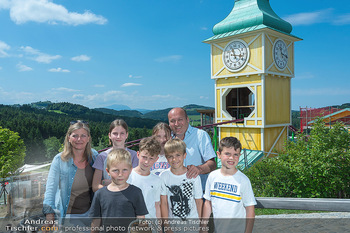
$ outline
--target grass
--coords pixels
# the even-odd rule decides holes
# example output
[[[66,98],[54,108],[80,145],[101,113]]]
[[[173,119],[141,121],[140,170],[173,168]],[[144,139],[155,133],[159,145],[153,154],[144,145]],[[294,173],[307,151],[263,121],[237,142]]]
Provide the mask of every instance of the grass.
[[[68,115],[68,114],[63,112],[59,110],[47,110],[50,112],[54,112],[60,114]]]
[[[316,213],[327,212],[325,211],[315,211],[301,210],[297,210],[279,209],[270,209],[260,208],[256,208],[255,210],[255,214],[258,215],[269,215],[286,214],[297,214],[312,213]]]
[[[189,117],[191,121],[200,121],[201,117],[200,115],[188,115],[188,117]]]

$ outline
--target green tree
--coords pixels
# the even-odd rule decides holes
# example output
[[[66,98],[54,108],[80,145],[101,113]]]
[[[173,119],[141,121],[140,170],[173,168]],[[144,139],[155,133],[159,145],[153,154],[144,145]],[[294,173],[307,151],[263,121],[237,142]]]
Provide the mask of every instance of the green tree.
[[[52,159],[59,151],[61,147],[61,144],[59,140],[55,137],[51,137],[49,138],[44,140],[43,142],[45,146],[46,150],[46,154],[45,155],[48,159]]]
[[[264,159],[264,160],[256,164],[246,172],[251,181],[256,196],[285,197],[325,198],[349,198],[350,194],[350,133],[339,123],[334,124],[331,128],[326,127],[321,119],[317,119],[313,125],[309,138],[304,135],[299,135],[297,142],[287,142],[285,151],[277,157]]]
[[[5,178],[14,174],[19,167],[23,165],[25,154],[26,149],[23,140],[19,137],[18,133],[12,131],[8,129],[0,127],[0,178]]]

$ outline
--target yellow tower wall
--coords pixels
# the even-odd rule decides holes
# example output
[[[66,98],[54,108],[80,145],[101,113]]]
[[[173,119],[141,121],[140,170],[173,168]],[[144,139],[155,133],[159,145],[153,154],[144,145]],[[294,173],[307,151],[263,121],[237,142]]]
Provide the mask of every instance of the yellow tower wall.
[[[242,148],[253,150],[262,150],[261,145],[261,129],[259,128],[242,128],[224,127],[220,127],[220,140],[225,137],[235,137],[239,139],[242,145]]]
[[[261,128],[232,127],[231,127],[220,127],[220,140],[225,137],[235,137],[239,139],[242,145],[242,148],[253,150],[260,150],[266,152],[278,152],[282,151],[286,142],[287,136],[287,127],[277,127],[261,129]],[[263,140],[264,146],[262,143]]]
[[[225,79],[218,79],[216,83],[217,83],[217,87],[222,87],[238,85],[248,85],[261,82],[261,77],[257,75],[250,75],[249,77],[243,76],[242,76],[235,78],[233,77]]]
[[[276,76],[270,76],[265,77],[265,113],[266,125],[290,124],[291,104],[291,94],[290,90],[291,86],[290,78],[284,78]]]
[[[285,127],[275,127],[271,128],[265,128],[264,131],[264,141],[265,147],[264,151],[269,152],[278,152],[282,151],[284,146],[286,142],[287,136],[287,128]],[[271,151],[271,149],[274,144],[275,144],[273,149]],[[278,140],[276,144],[276,140]]]

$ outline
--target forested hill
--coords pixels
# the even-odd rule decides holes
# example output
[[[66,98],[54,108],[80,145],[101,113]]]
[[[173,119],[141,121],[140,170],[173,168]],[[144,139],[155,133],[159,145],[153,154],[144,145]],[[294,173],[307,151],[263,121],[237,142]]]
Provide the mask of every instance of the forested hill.
[[[146,118],[156,119],[162,121],[167,121],[168,119],[168,112],[173,108],[166,108],[168,109],[158,110],[152,111],[144,114],[143,117]],[[182,108],[186,110],[186,111],[189,116],[197,115],[201,115],[197,112],[197,109],[215,109],[213,108],[199,105],[191,104],[190,105],[186,105]]]
[[[104,113],[79,105],[67,103],[57,103],[49,104],[44,107],[36,102],[35,108],[28,105],[18,105],[14,106],[0,105],[0,126],[19,133],[20,137],[24,140],[27,149],[25,161],[28,163],[45,161],[46,149],[44,145],[44,140],[49,138],[56,137],[62,144],[66,132],[69,126],[70,121],[79,119],[88,121],[90,126],[93,144],[95,146],[108,147],[108,131],[110,123],[117,118],[121,118],[125,120],[130,128],[129,131],[129,141],[147,136],[150,136],[151,130],[158,121],[156,120],[122,116],[118,117],[114,115]]]

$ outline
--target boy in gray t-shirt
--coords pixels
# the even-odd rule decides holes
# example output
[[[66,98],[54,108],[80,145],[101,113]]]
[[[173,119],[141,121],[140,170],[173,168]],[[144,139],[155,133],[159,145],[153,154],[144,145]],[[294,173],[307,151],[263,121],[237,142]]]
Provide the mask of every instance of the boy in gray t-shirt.
[[[120,229],[124,229],[128,230],[128,225],[134,218],[144,218],[148,213],[141,190],[137,186],[130,185],[126,182],[131,172],[132,167],[131,162],[131,157],[129,152],[123,149],[114,149],[108,154],[107,161],[107,171],[111,177],[112,183],[107,186],[100,189],[96,192],[91,206],[89,215],[93,219],[91,224],[92,232],[98,232],[98,229],[103,229],[106,231],[108,227],[112,226],[122,232]],[[102,225],[105,228],[101,228],[101,218],[102,220]],[[109,231],[113,231],[110,228]]]

